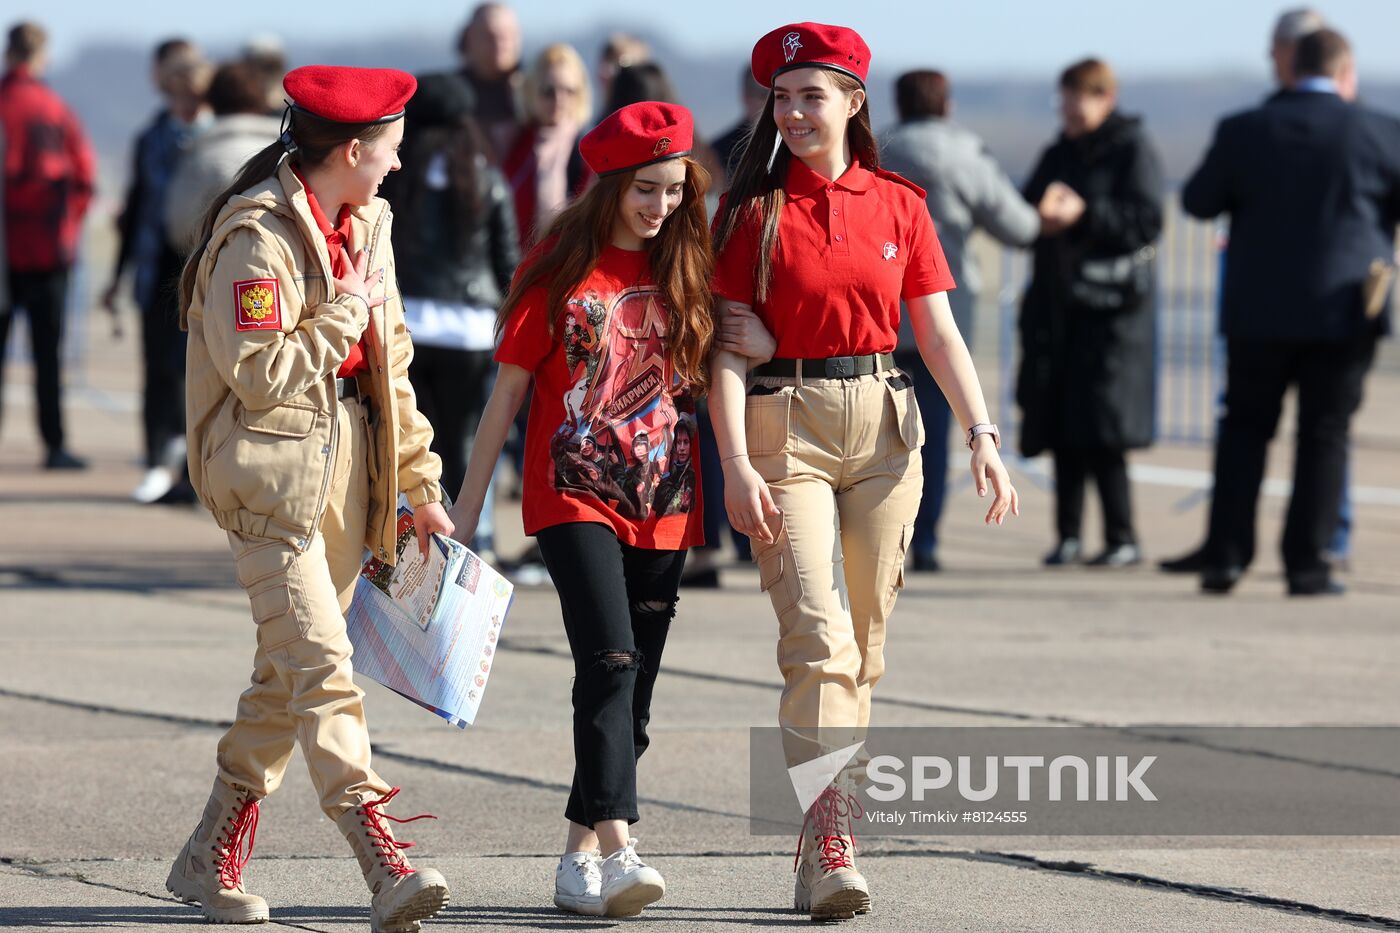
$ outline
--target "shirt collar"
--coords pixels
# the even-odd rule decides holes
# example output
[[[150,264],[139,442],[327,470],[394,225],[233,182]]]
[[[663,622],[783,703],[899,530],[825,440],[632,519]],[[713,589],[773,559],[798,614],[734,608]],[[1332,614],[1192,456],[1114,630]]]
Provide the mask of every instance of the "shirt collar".
[[[1309,76],[1297,80],[1291,89],[1297,92],[1339,94],[1339,89],[1336,81],[1330,77],[1322,76]]]
[[[801,198],[811,196],[825,187],[832,186],[853,192],[863,192],[873,187],[875,176],[861,165],[858,159],[854,160],[843,175],[834,181],[827,179],[807,166],[801,159],[794,157],[789,160],[785,192],[789,198]]]

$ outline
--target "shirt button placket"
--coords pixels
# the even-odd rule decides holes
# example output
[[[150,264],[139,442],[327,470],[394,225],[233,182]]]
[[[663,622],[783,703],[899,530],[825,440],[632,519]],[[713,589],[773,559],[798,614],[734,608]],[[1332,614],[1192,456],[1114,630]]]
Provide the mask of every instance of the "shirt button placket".
[[[832,250],[834,254],[850,255],[850,242],[847,230],[847,193],[838,189],[832,189],[830,227],[832,235]]]

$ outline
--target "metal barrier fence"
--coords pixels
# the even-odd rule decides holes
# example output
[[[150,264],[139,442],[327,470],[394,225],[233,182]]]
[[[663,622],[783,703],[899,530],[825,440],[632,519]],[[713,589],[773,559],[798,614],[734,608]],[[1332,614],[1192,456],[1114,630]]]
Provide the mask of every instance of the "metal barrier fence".
[[[1195,220],[1183,212],[1174,193],[1166,203],[1163,234],[1158,242],[1157,387],[1157,437],[1164,442],[1207,445],[1213,443],[1219,396],[1223,381],[1217,331],[1217,296],[1221,263],[1220,229],[1216,224]],[[1017,437],[1020,416],[1014,401],[1016,364],[1019,357],[1017,320],[1031,265],[1028,251],[983,246],[982,266],[988,272],[984,301],[995,302],[995,310],[996,330],[996,373],[988,382],[996,381],[999,402],[997,417],[1002,419],[1007,439]]]

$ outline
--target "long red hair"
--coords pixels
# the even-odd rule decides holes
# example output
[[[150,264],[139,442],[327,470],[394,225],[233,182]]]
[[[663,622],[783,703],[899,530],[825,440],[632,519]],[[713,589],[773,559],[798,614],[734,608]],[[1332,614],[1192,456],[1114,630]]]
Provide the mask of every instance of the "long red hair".
[[[656,236],[645,243],[652,278],[660,291],[668,314],[667,350],[673,370],[685,381],[694,395],[704,395],[709,385],[708,360],[715,329],[711,306],[710,281],[713,269],[713,255],[704,200],[711,177],[697,161],[681,156],[686,168],[681,204],[667,217]],[[501,332],[530,288],[546,287],[550,335],[554,335],[568,299],[595,269],[603,250],[611,242],[623,195],[634,180],[635,171],[601,177],[597,183],[557,216],[512,286],[498,313],[497,334]]]

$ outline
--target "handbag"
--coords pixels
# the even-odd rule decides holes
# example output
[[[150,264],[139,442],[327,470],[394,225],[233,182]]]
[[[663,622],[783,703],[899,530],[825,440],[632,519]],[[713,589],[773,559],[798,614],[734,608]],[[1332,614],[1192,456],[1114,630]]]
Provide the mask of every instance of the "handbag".
[[[1134,307],[1153,292],[1152,266],[1156,256],[1155,246],[1148,244],[1130,253],[1114,257],[1081,260],[1071,280],[1069,292],[1075,304],[1096,311],[1117,311]]]
[[[1366,319],[1370,321],[1379,317],[1390,298],[1397,274],[1397,265],[1384,259],[1373,259],[1362,287],[1363,307]]]

